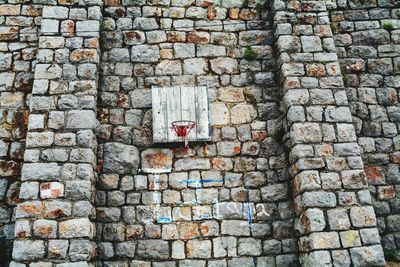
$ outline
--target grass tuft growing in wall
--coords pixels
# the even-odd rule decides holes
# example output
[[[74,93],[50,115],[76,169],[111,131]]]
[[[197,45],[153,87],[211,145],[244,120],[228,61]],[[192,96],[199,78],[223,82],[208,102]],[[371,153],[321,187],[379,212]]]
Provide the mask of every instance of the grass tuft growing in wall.
[[[386,30],[390,31],[394,30],[394,26],[392,22],[385,22],[382,24],[382,28]]]
[[[257,59],[258,55],[256,51],[255,51],[249,46],[247,47],[246,48],[244,52],[244,56],[243,54],[244,59],[249,60],[253,60]]]

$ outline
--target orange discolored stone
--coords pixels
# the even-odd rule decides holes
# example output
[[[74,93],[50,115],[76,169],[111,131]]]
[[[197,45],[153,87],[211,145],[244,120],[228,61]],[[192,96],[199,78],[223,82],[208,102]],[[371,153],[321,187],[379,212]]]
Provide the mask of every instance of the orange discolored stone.
[[[244,20],[255,20],[257,17],[257,10],[253,9],[241,9],[239,13],[239,19]]]
[[[186,37],[185,34],[183,34],[179,32],[167,32],[167,41],[170,42],[185,42]]]
[[[209,20],[211,20],[215,19],[215,18],[217,14],[216,12],[217,12],[214,6],[209,6],[207,10],[207,16]]]
[[[229,18],[234,19],[238,19],[239,17],[239,15],[240,9],[236,8],[232,8],[230,9],[229,10]]]
[[[181,240],[182,239],[190,239],[195,238],[199,236],[198,225],[194,223],[181,223],[179,226],[179,231]]]
[[[142,237],[143,235],[143,227],[140,225],[130,225],[126,227],[126,236],[127,240],[138,239]]]
[[[379,187],[378,188],[378,198],[382,200],[385,200],[394,198],[396,195],[396,191],[394,186],[381,186]]]
[[[18,27],[0,27],[0,41],[8,41],[18,39],[18,34],[19,30]]]
[[[173,51],[172,49],[164,48],[160,50],[160,57],[163,59],[172,59],[173,57]]]
[[[209,34],[204,32],[189,32],[187,36],[187,41],[191,43],[208,43],[210,38],[209,39]]]
[[[290,89],[300,88],[300,81],[297,79],[289,78],[291,79],[286,78],[284,81],[284,87]]]
[[[73,62],[97,62],[98,60],[98,53],[96,49],[75,49],[70,55],[70,60]]]
[[[256,142],[262,141],[266,138],[267,134],[267,132],[265,131],[260,130],[258,131],[252,131],[252,140],[254,141],[258,141]]]
[[[146,172],[148,170],[166,170],[171,169],[173,155],[172,150],[166,149],[148,149],[144,151],[143,151],[141,156],[142,158],[142,170]]]
[[[378,166],[365,166],[364,170],[368,180],[370,184],[376,185],[377,184],[384,184],[385,182],[385,178],[384,176],[382,167]]]
[[[3,4],[1,5],[0,6],[0,16],[8,15],[11,16],[19,15],[20,11],[20,5],[15,5]]]
[[[325,66],[322,64],[307,64],[306,68],[307,70],[307,75],[313,77],[321,77],[326,76]]]

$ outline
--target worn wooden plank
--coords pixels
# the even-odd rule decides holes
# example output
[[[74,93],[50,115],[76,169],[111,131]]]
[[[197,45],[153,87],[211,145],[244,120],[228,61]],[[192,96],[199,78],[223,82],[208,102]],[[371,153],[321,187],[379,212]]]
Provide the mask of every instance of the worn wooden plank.
[[[196,114],[197,116],[195,101],[196,103],[196,87],[190,86],[181,86],[181,102],[182,116],[182,120],[188,120],[196,122],[197,121]],[[195,127],[195,128],[191,130],[188,136],[188,140],[191,141],[196,141],[197,139],[197,130],[196,132],[197,127]]]
[[[197,140],[200,141],[206,141],[210,140],[209,110],[208,103],[208,95],[206,86],[198,86],[196,92],[196,104],[195,102],[196,108],[197,118],[196,122],[197,126],[196,133],[197,131]]]
[[[153,135],[153,143],[159,143],[168,141],[168,137],[167,133],[165,129],[166,125],[166,92],[164,88],[154,87],[152,90],[152,101]]]
[[[171,87],[165,88],[167,97],[167,122],[168,128],[167,126],[168,136],[168,142],[175,142],[182,141],[177,136],[175,132],[171,127],[173,121],[180,120],[182,119],[181,106],[181,100],[180,87],[178,86],[173,86],[175,87]]]

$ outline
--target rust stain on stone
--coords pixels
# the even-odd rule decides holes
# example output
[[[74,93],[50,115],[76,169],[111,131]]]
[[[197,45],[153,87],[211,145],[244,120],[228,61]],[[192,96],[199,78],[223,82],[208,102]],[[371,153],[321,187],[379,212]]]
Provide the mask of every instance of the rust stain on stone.
[[[56,209],[51,211],[47,213],[46,213],[44,217],[47,218],[59,218],[65,216],[65,214],[63,210],[61,209]]]
[[[216,15],[216,10],[214,6],[209,6],[207,9],[207,16],[209,20],[211,20],[215,19]]]
[[[170,160],[170,156],[166,154],[161,151],[159,151],[155,153],[146,154],[144,157],[145,159],[148,163],[148,165],[153,167],[154,168],[163,168],[169,165]]]
[[[187,41],[191,43],[207,43],[209,41],[207,37],[201,36],[197,34],[194,32],[190,32],[187,37]]]
[[[382,171],[382,167],[378,166],[365,166],[365,173],[369,181],[374,184],[375,183],[381,182],[384,178]]]
[[[264,131],[255,131],[257,132],[253,132],[252,135],[252,140],[255,141],[261,142],[262,141],[266,138],[266,132]]]
[[[53,231],[54,230],[52,226],[40,226],[35,229],[37,233],[41,235],[42,236],[49,236]]]

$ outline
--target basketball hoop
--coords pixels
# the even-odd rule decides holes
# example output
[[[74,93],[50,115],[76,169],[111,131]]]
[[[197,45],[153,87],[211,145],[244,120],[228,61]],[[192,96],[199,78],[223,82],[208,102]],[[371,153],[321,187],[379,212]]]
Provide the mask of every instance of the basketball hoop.
[[[171,123],[173,129],[177,135],[179,137],[183,138],[185,143],[185,148],[188,148],[188,136],[190,132],[195,126],[196,123],[194,121],[186,120],[178,120],[180,121],[175,121]]]

